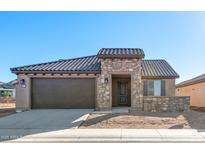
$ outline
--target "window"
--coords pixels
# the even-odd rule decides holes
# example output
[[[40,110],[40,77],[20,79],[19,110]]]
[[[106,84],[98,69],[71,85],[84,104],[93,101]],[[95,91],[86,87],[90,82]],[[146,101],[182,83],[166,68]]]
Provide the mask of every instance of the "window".
[[[161,96],[161,80],[154,80],[154,96]]]
[[[163,80],[145,80],[144,83],[144,96],[164,96],[165,94],[165,81]]]
[[[148,80],[147,83],[147,95],[149,96],[153,96],[154,94],[154,81],[152,80]]]

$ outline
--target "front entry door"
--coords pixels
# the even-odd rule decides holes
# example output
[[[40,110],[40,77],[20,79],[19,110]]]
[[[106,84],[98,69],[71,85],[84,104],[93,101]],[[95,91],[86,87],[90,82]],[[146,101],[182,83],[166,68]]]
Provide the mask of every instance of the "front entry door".
[[[121,106],[127,106],[128,104],[128,82],[118,82],[118,105]]]

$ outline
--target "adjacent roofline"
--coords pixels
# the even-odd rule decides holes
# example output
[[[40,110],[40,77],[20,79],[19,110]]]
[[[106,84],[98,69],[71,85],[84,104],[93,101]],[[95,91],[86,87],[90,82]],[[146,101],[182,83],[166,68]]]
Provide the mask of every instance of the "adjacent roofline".
[[[11,90],[11,91],[15,90],[15,88],[11,89],[11,88],[6,89],[8,88],[0,88],[0,90]]]
[[[186,81],[184,81],[176,85],[176,88],[182,88],[180,87],[190,86],[191,85],[200,83],[205,82],[205,77],[204,79],[194,80],[196,81],[189,81],[193,79],[191,79]]]

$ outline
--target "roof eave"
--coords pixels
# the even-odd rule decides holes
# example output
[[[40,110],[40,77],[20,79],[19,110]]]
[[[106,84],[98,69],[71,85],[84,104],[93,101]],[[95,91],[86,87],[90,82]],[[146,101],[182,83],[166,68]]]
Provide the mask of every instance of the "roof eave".
[[[142,76],[142,79],[174,79],[179,78],[179,76]]]
[[[183,87],[191,85],[200,83],[205,82],[205,79],[202,79],[200,80],[195,81],[184,83],[185,84],[181,83],[177,84],[176,87],[177,88]]]

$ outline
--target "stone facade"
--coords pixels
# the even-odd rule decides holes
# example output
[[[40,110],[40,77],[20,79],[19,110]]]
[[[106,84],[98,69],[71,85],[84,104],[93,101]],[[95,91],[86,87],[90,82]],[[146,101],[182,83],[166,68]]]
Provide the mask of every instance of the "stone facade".
[[[144,96],[143,99],[143,111],[150,112],[178,112],[189,111],[189,107],[190,97],[182,96],[184,97],[170,97],[162,96],[158,97],[154,96]]]
[[[142,110],[143,104],[143,85],[141,77],[141,59],[135,59],[137,58],[131,59],[119,59],[117,58],[113,59],[107,58],[105,59],[101,59],[101,74],[98,76],[97,81],[97,105],[96,109],[99,110],[111,110],[112,106],[112,75],[130,75],[131,77],[131,108],[135,109],[136,110]]]
[[[174,89],[175,85],[175,79],[165,79],[166,95],[164,96],[143,96],[143,80],[141,74],[141,65],[142,59],[122,59],[116,58],[112,59],[110,58],[101,59],[101,74],[98,75],[96,83],[97,90],[96,97],[96,110],[112,110],[112,75],[129,75],[131,79],[131,106],[129,110],[132,113],[140,111],[153,112],[174,112],[189,111],[189,105],[190,97],[175,97],[175,93]]]

